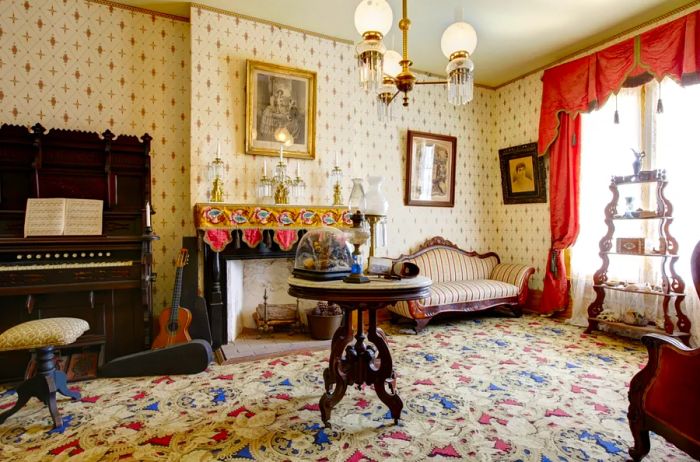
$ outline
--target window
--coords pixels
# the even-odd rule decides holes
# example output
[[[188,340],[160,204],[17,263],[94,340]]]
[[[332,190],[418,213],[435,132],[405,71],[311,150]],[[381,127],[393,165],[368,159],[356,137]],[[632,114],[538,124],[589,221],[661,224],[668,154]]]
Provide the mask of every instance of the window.
[[[698,124],[697,115],[700,104],[700,85],[682,87],[667,78],[660,84],[652,82],[642,87],[621,90],[617,96],[612,96],[601,108],[582,117],[581,189],[579,210],[581,227],[578,239],[572,250],[572,281],[574,289],[574,323],[586,324],[588,306],[595,296],[591,287],[594,272],[600,268],[599,241],[608,232],[604,220],[604,209],[613,197],[608,187],[612,175],[632,175],[633,151],[645,151],[641,169],[666,169],[669,184],[664,193],[673,205],[674,220],[670,227],[671,234],[678,240],[680,257],[675,268],[686,283],[685,311],[691,320],[695,339],[700,340],[700,304],[691,279],[689,257],[700,236],[700,217],[698,213],[696,188],[700,188],[700,143],[695,141]],[[655,258],[612,256],[607,277],[623,281],[661,284],[660,264]],[[606,295],[606,308],[620,313],[631,308],[644,313],[648,320],[657,321],[662,317],[661,303],[663,298],[609,291]],[[624,185],[619,187],[620,197],[617,206],[618,213],[624,213],[628,202],[635,209],[656,210],[655,186]],[[648,250],[658,246],[658,221],[654,220],[615,221],[616,230],[615,237],[647,237],[645,244]],[[663,103],[663,113],[656,113],[660,93]],[[619,115],[619,124],[614,123],[616,107]]]

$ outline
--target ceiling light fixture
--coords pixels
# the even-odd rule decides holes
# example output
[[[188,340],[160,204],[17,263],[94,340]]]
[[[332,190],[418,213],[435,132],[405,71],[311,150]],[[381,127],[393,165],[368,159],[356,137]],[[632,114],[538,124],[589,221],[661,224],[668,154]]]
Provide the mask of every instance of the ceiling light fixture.
[[[446,68],[447,80],[431,81],[418,81],[410,68],[413,63],[408,57],[408,33],[411,23],[407,14],[407,0],[402,0],[403,14],[398,26],[402,33],[402,55],[393,50],[387,50],[382,41],[391,28],[393,15],[390,5],[384,0],[362,0],[355,10],[355,27],[362,36],[362,40],[356,47],[359,70],[360,85],[367,91],[377,91],[380,118],[391,117],[391,103],[399,93],[403,93],[403,106],[408,107],[408,94],[416,85],[433,84],[446,84],[448,88],[448,102],[457,105],[465,104],[473,99],[473,79],[474,65],[470,58],[477,44],[477,36],[473,26],[461,20],[449,26],[442,35],[441,48],[449,62]]]

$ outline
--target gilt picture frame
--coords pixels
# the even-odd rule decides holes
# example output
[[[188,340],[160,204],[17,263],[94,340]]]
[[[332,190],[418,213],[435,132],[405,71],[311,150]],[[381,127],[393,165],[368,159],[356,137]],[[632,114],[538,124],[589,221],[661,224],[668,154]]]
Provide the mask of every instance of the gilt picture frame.
[[[315,72],[247,59],[246,66],[247,81],[246,92],[246,130],[245,149],[247,154],[274,156],[279,155],[281,143],[275,139],[276,129],[287,128],[293,139],[284,146],[284,156],[301,159],[315,159],[315,131],[317,84]]]
[[[537,155],[537,143],[529,143],[499,150],[499,157],[501,173],[503,200],[505,204],[547,203],[546,185],[546,171],[543,157]]]
[[[456,159],[457,151],[457,138],[453,136],[408,130],[406,148],[406,171],[404,204],[414,206],[453,207],[455,200]]]

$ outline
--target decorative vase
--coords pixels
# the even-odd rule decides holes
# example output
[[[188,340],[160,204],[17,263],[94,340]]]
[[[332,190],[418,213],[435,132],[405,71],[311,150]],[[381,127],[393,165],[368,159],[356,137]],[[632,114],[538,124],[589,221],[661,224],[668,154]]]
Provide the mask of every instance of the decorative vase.
[[[366,204],[365,214],[372,215],[386,216],[389,205],[387,200],[381,188],[384,178],[381,176],[368,176],[367,178],[369,186],[365,196]]]
[[[633,167],[634,177],[638,177],[641,170],[642,162],[642,160],[646,155],[644,151],[638,152],[633,149],[632,150],[635,156],[635,160],[633,163]]]
[[[359,210],[364,212],[366,205],[366,201],[364,189],[362,183],[363,180],[360,178],[353,178],[352,181],[353,183],[351,192],[349,198],[348,206],[351,211],[355,211]]]

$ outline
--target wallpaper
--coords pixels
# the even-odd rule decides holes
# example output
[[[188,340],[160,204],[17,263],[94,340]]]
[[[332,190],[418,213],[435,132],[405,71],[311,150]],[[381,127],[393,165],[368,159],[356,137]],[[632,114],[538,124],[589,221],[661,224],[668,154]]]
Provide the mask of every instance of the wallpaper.
[[[157,279],[154,295],[155,311],[170,303],[174,272],[173,267],[184,229],[191,229],[191,209],[189,205],[189,90],[190,56],[189,25],[183,22],[84,1],[40,0],[0,0],[0,122],[30,126],[38,122],[47,128],[60,128],[102,132],[107,129],[116,134],[142,135],[148,132],[152,137],[152,204],[155,211],[153,226],[160,239],[154,243]]]
[[[490,135],[491,157],[499,176],[498,203],[496,209],[497,232],[491,237],[492,247],[504,261],[525,262],[534,266],[536,270],[530,281],[530,288],[542,290],[547,253],[550,245],[549,212],[549,203],[525,204],[503,204],[500,181],[499,149],[537,141],[542,90],[541,77],[543,73],[539,72],[497,90],[494,95],[492,109],[496,115],[492,125]],[[548,155],[545,159],[545,165],[549,179],[549,160]],[[549,195],[549,186],[547,181],[547,190]]]
[[[452,106],[447,102],[445,86],[425,86],[414,88],[408,109],[394,102],[395,119],[387,123],[379,123],[374,98],[359,87],[353,45],[334,41],[193,7],[191,11],[192,61],[191,199],[193,203],[207,200],[211,183],[207,175],[207,166],[215,156],[217,143],[221,143],[222,157],[227,167],[224,180],[225,202],[255,202],[255,184],[261,173],[264,159],[268,159],[268,169],[275,158],[244,154],[246,61],[250,59],[310,70],[318,73],[316,160],[290,161],[290,168],[295,170],[298,161],[307,185],[308,195],[306,203],[329,204],[332,200],[328,176],[337,154],[345,174],[343,197],[348,198],[352,177],[384,176],[383,190],[389,201],[389,246],[382,252],[394,256],[409,252],[428,237],[441,235],[468,249],[491,250],[491,239],[498,231],[497,196],[500,186],[500,177],[489,149],[494,91],[476,89],[474,101],[463,107]],[[403,206],[406,129],[449,135],[458,137],[456,201],[454,208]]]

